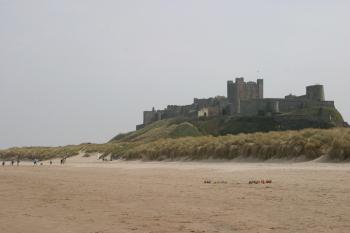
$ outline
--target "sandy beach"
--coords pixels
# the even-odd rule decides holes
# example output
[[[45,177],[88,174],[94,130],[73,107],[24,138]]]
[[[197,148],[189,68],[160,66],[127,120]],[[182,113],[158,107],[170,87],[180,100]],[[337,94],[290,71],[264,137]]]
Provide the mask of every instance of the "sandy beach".
[[[57,160],[51,166],[46,162],[41,166],[34,167],[29,163],[23,163],[18,167],[5,166],[0,168],[0,232],[9,233],[108,233],[139,232],[145,233],[182,232],[202,233],[220,232],[350,232],[350,164],[331,164],[311,162],[305,163],[244,163],[222,162],[126,162],[119,161],[107,162],[98,161],[95,157],[87,158],[69,158],[64,166],[60,166]],[[271,179],[273,184],[248,184],[249,180]],[[204,180],[211,180],[211,184],[205,184]]]

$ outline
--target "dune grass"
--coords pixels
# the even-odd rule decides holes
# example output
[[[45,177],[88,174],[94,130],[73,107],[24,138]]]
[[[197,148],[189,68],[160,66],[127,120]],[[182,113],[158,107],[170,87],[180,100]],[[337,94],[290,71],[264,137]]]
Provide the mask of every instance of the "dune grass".
[[[61,157],[61,158],[75,156],[73,155],[78,155],[80,150],[85,146],[82,145],[69,145],[71,146],[57,147],[31,147],[11,148],[4,150],[0,150],[0,158],[5,159],[18,159],[16,158],[25,159],[39,159],[43,160],[52,158]]]
[[[128,142],[122,141],[112,142],[104,144],[83,144],[75,146],[55,147],[35,147],[13,148],[5,150],[0,150],[0,157],[3,159],[14,159],[19,156],[22,159],[39,159],[43,160],[58,157],[68,157],[76,155],[81,151],[87,154],[97,152],[102,153],[102,156],[111,156],[115,159],[136,160],[134,159],[147,160],[204,160],[208,159],[229,160],[236,159],[262,161],[274,159],[278,159],[300,161],[307,161],[322,158],[326,161],[335,162],[350,161],[350,128],[334,128],[332,129],[308,129],[297,131],[283,131],[263,133],[244,134],[220,136],[216,137],[212,136],[203,136],[172,138],[163,138],[150,141],[132,141]],[[192,129],[187,125],[185,129]],[[195,130],[193,134],[198,134]]]
[[[118,158],[129,159],[156,160],[170,159],[171,160],[183,159],[192,160],[215,159],[249,159],[265,161],[271,159],[277,159],[300,160],[304,161],[316,159],[322,157],[326,157],[327,161],[346,161],[350,159],[350,130],[343,128],[338,128],[329,130],[315,129],[309,129],[298,131],[290,131],[248,134],[231,135],[216,137],[211,136],[195,137],[190,137],[175,139],[162,139],[149,143],[145,143],[128,150]]]

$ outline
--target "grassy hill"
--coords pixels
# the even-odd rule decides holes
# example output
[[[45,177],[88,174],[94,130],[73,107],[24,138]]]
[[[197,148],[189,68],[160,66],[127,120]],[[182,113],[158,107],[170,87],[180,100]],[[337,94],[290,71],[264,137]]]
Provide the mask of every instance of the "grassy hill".
[[[262,116],[234,117],[226,116],[196,119],[186,118],[174,118],[162,120],[149,125],[142,129],[125,134],[120,134],[113,138],[110,142],[134,142],[139,141],[148,142],[160,139],[173,138],[203,136],[207,135],[218,136],[222,136],[230,134],[250,133],[261,132],[279,131],[292,130],[299,130],[307,128],[317,128],[326,129],[335,127],[343,124],[343,119],[338,111],[333,108],[310,108],[284,114],[279,114],[271,116]]]
[[[142,129],[125,134],[120,134],[113,138],[110,142],[132,142],[139,141],[148,142],[157,140],[163,138],[171,138],[188,137],[192,137],[199,136],[203,135],[194,125],[184,119],[170,119],[166,120],[161,120],[149,125]]]

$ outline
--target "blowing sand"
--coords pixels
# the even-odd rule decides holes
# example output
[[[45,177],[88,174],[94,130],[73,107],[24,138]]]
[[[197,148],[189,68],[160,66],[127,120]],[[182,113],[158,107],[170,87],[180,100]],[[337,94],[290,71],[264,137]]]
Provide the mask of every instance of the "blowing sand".
[[[0,167],[0,232],[7,233],[70,233],[107,233],[140,232],[144,233],[183,232],[197,233],[220,232],[350,232],[350,164],[299,163],[293,164],[260,163],[204,162],[98,162],[95,157],[89,158],[69,158],[64,166],[57,165],[57,161],[50,167],[47,162],[42,166],[35,167],[24,163],[19,167]],[[272,184],[249,185],[248,181],[255,179],[272,179]],[[204,180],[211,180],[212,184],[204,184]]]

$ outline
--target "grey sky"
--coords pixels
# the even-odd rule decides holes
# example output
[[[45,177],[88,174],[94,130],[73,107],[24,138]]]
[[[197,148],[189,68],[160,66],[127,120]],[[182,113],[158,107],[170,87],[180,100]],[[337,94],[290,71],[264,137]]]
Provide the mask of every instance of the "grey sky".
[[[194,97],[207,97],[226,94],[226,80],[241,76],[255,81],[258,69],[265,80],[265,97],[281,97],[289,93],[304,94],[306,85],[318,83],[324,84],[327,99],[336,101],[336,105],[346,119],[350,120],[349,96],[350,78],[350,26],[350,1],[319,0],[309,1],[258,0],[254,1],[215,0],[137,1],[130,0],[118,1],[87,1],[83,0],[33,1],[0,0],[0,147],[35,145],[60,145],[87,142],[104,142],[118,133],[133,130],[136,124],[141,123],[143,109],[163,108],[168,104],[190,104]]]

